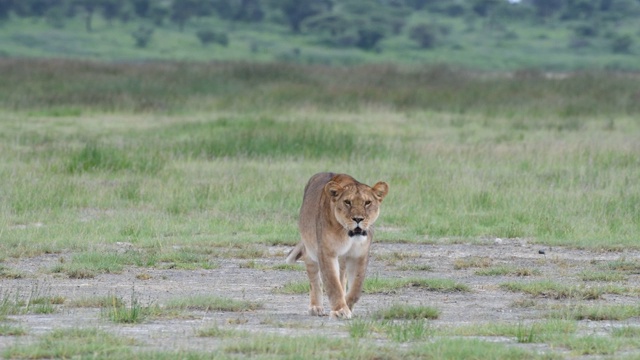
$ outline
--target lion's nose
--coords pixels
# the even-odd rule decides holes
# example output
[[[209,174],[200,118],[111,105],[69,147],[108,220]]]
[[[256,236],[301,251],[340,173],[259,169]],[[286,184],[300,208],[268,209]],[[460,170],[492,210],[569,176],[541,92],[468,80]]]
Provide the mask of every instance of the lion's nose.
[[[365,219],[361,217],[353,217],[352,220],[356,222],[358,224]]]

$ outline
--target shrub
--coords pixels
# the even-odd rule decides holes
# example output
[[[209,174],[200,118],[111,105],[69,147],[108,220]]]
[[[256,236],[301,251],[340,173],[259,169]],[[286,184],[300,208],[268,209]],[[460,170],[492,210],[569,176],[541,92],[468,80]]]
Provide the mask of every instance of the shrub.
[[[619,35],[614,37],[611,42],[611,50],[615,53],[629,53],[630,49],[633,44],[633,38],[627,34]]]
[[[154,29],[149,27],[141,26],[131,34],[134,39],[136,44],[136,47],[141,48],[146,48],[151,39],[154,32]]]
[[[199,30],[196,34],[202,45],[204,46],[212,43],[216,43],[223,46],[228,46],[229,41],[226,33],[218,33],[212,30]]]
[[[358,30],[358,35],[356,43],[356,46],[364,50],[370,50],[375,49],[378,43],[383,39],[385,35],[381,30],[372,27],[370,28],[364,28]]]
[[[440,32],[437,26],[430,24],[420,24],[411,28],[410,33],[410,38],[416,42],[417,42],[420,47],[424,49],[430,49],[435,47],[437,43]]]

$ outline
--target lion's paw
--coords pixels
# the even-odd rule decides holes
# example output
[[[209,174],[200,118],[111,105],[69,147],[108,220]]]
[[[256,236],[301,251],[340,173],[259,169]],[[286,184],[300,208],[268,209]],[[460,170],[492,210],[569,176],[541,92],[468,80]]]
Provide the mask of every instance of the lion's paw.
[[[321,306],[310,306],[309,310],[309,314],[313,316],[325,316],[324,308]]]
[[[331,312],[330,314],[331,318],[340,319],[351,319],[352,317],[352,313],[348,307],[344,307],[342,308]]]

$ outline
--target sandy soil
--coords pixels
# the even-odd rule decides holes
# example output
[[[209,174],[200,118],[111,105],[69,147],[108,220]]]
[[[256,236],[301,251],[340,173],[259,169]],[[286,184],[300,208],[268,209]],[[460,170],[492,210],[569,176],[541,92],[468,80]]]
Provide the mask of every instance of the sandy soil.
[[[304,271],[251,269],[239,266],[247,259],[219,259],[219,269],[193,271],[131,267],[119,274],[102,274],[90,279],[70,279],[49,271],[61,258],[69,255],[52,254],[34,258],[5,260],[4,266],[26,275],[19,279],[0,278],[1,294],[16,293],[27,298],[36,288],[40,295],[64,297],[65,301],[53,314],[10,316],[14,324],[25,328],[29,335],[18,337],[0,336],[0,351],[8,345],[33,340],[52,329],[64,327],[98,327],[111,332],[133,338],[144,347],[160,349],[210,350],[219,345],[219,339],[196,337],[197,330],[216,324],[244,330],[290,334],[318,333],[348,335],[343,321],[307,316],[308,295],[284,295],[273,291],[289,282],[307,280]],[[599,300],[552,299],[501,290],[499,284],[509,281],[532,281],[546,279],[567,283],[595,286],[604,284],[583,281],[576,275],[586,269],[601,269],[603,263],[624,258],[631,260],[640,258],[640,251],[608,252],[546,247],[530,244],[524,240],[509,240],[491,239],[479,244],[434,245],[390,244],[377,243],[373,245],[368,275],[389,278],[421,277],[430,278],[448,278],[467,285],[473,290],[465,293],[440,293],[418,288],[404,288],[387,294],[364,294],[355,309],[356,317],[366,317],[371,313],[397,303],[429,305],[441,310],[440,318],[432,322],[436,326],[450,326],[487,322],[525,322],[541,320],[553,305],[582,303],[589,304],[637,304],[639,299],[640,274],[628,274],[627,279],[617,285],[637,290],[627,295],[605,295]],[[193,295],[211,295],[262,302],[265,306],[257,311],[241,313],[215,312],[193,312],[189,318],[147,320],[140,324],[129,325],[115,324],[101,317],[100,309],[66,306],[73,300],[114,294],[128,301],[133,294],[140,303],[163,305],[168,300]],[[507,265],[538,270],[540,274],[526,277],[506,276],[477,276],[477,268],[454,269],[457,260],[473,257],[485,258],[493,265]],[[582,321],[579,328],[584,332],[608,332],[615,326],[640,325],[640,318],[621,321]],[[290,247],[268,247],[269,256],[254,261],[268,267],[282,263]],[[430,265],[431,271],[400,271],[399,265]],[[513,305],[526,299],[534,299],[535,307],[524,307]],[[519,346],[540,347],[541,345],[517,345],[514,339],[494,339]],[[393,253],[406,255],[404,260],[390,261]],[[145,273],[151,277],[143,281],[136,277]]]

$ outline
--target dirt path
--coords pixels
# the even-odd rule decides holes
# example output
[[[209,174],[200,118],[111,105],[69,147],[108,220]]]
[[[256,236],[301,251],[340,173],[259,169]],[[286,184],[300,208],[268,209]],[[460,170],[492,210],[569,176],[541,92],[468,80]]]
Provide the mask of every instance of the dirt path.
[[[347,335],[344,321],[306,316],[308,296],[279,294],[273,290],[290,282],[307,280],[304,271],[278,270],[263,270],[241,267],[248,260],[236,259],[220,259],[218,268],[210,270],[170,270],[131,267],[119,274],[102,274],[90,279],[69,279],[59,274],[51,274],[48,270],[60,261],[60,254],[26,259],[8,259],[3,266],[27,275],[19,279],[0,278],[1,294],[16,293],[27,298],[36,288],[40,295],[61,296],[66,300],[53,314],[12,316],[13,323],[26,328],[28,335],[20,337],[0,336],[0,350],[18,341],[30,341],[52,329],[63,327],[97,327],[136,339],[139,343],[154,349],[185,349],[201,351],[215,348],[220,340],[195,336],[196,330],[216,324],[254,331],[288,334],[322,333]],[[545,254],[538,253],[543,247],[520,240],[491,241],[479,245],[443,245],[377,244],[373,246],[368,277],[393,278],[423,277],[428,278],[446,278],[470,286],[471,292],[441,293],[410,287],[384,294],[364,294],[355,309],[355,316],[362,317],[395,303],[433,306],[442,311],[439,319],[433,321],[434,326],[457,326],[474,323],[523,322],[542,320],[552,306],[581,302],[587,304],[637,304],[639,299],[640,275],[631,273],[617,285],[636,290],[624,295],[605,294],[599,300],[552,299],[503,290],[498,285],[513,281],[532,281],[549,279],[563,283],[591,286],[606,284],[582,281],[577,274],[586,269],[601,269],[604,263],[621,259],[636,260],[640,258],[639,251],[603,252],[562,248],[545,248]],[[262,302],[265,306],[258,311],[239,313],[217,312],[192,312],[188,318],[154,319],[132,325],[115,324],[101,317],[100,309],[71,307],[65,304],[78,299],[114,295],[129,300],[133,294],[140,303],[164,305],[168,300],[195,295],[211,295]],[[479,267],[464,267],[465,259],[481,259],[484,264],[494,266],[503,265],[532,270],[536,275],[523,277],[515,276],[480,276],[475,274]],[[609,322],[581,321],[580,331],[609,331],[611,327],[622,325],[640,325],[640,319],[635,318],[620,322]],[[283,263],[289,247],[269,247],[271,256],[255,260],[256,264],[270,267]],[[403,265],[413,268],[418,265],[429,265],[431,270],[400,270]],[[533,299],[533,306],[516,306],[528,299]],[[136,277],[143,273],[150,276],[143,281]],[[502,340],[515,343],[513,339]]]

